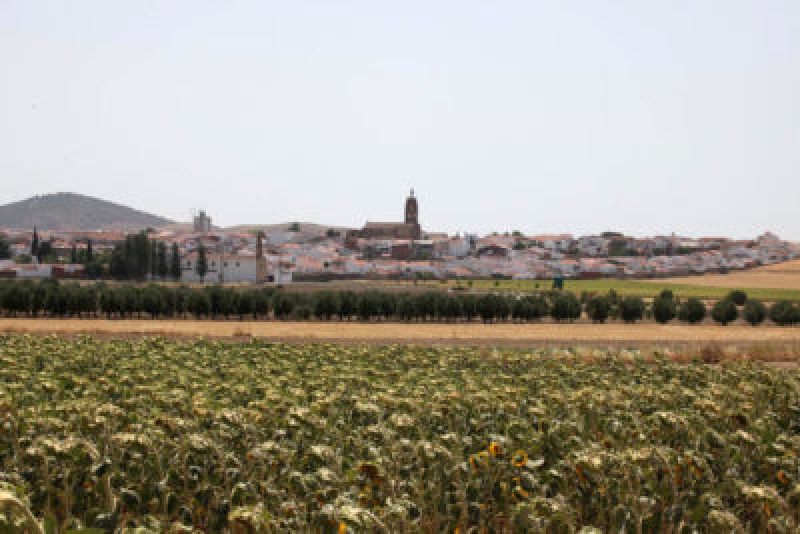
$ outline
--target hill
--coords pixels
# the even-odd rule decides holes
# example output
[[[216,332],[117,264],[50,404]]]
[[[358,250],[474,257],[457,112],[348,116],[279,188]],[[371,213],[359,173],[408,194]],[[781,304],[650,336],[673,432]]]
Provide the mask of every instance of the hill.
[[[53,193],[55,194],[38,195],[28,199],[0,206],[0,227],[25,229],[35,227],[44,230],[67,230],[132,229],[163,226],[172,222],[165,218],[140,211],[129,207],[88,196],[72,193]]]

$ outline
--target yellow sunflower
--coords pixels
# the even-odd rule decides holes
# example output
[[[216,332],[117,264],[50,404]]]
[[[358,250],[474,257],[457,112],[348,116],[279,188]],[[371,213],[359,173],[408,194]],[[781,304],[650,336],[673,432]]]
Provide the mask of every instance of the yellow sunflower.
[[[528,461],[528,457],[527,453],[523,450],[519,450],[514,453],[512,460],[512,465],[518,468],[522,468],[526,465]]]
[[[493,457],[497,457],[501,455],[502,455],[502,448],[500,444],[496,442],[491,442],[488,447],[488,451],[491,456]]]

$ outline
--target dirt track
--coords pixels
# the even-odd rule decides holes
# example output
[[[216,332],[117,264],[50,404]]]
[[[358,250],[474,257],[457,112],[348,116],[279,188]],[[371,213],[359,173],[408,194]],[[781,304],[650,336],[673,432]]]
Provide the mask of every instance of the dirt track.
[[[553,344],[692,344],[713,343],[736,344],[769,344],[795,347],[800,353],[800,328],[760,327],[755,328],[744,325],[731,325],[726,327],[711,325],[690,326],[681,324],[659,325],[654,323],[597,325],[591,324],[436,324],[303,322],[160,320],[0,319],[0,332],[60,333],[67,334],[96,334],[108,336],[157,335],[196,337],[201,336],[226,338],[254,337],[279,341],[308,342],[367,342],[473,345],[535,346]]]

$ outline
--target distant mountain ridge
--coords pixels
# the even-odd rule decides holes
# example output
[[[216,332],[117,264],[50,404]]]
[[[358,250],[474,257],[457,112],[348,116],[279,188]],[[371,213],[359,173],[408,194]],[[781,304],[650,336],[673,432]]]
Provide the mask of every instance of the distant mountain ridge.
[[[0,206],[0,227],[22,229],[36,227],[42,230],[98,230],[121,229],[131,230],[150,227],[159,227],[172,223],[169,219],[104,200],[75,193],[61,192],[51,194],[39,195],[23,200]]]

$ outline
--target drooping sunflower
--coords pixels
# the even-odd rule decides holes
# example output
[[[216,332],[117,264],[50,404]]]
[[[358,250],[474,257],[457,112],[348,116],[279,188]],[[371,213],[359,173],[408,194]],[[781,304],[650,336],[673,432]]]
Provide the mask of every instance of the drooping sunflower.
[[[525,467],[528,461],[528,457],[527,453],[523,450],[517,450],[512,457],[511,462],[514,467],[520,468]]]
[[[488,451],[491,456],[493,457],[497,457],[501,455],[502,455],[502,447],[499,443],[495,442],[491,442],[488,447]]]

